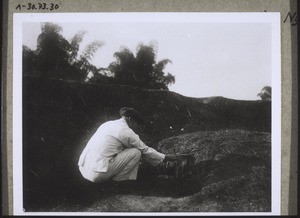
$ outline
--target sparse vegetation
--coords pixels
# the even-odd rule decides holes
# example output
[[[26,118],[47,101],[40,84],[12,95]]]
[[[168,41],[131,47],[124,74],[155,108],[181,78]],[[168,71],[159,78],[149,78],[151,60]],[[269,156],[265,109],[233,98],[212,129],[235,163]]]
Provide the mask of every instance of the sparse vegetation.
[[[261,91],[256,95],[258,96],[262,99],[261,100],[267,101],[271,101],[272,97],[271,99],[271,88],[270,86],[266,86],[264,87],[263,87]]]

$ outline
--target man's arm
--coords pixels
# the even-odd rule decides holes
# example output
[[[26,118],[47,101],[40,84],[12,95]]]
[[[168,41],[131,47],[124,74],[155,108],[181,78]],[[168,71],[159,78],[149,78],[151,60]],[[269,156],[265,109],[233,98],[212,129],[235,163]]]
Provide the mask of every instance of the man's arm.
[[[147,161],[152,165],[155,166],[162,162],[165,159],[166,155],[159,152],[152,148],[147,146],[144,142],[142,142],[138,135],[132,130],[129,127],[128,129],[122,130],[119,134],[119,139],[124,146],[129,147],[134,147],[140,150],[143,155],[143,158]]]

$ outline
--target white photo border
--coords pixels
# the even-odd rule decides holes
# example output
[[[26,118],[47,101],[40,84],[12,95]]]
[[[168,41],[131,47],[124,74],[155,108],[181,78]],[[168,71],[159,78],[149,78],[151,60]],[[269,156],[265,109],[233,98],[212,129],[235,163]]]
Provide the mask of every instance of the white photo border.
[[[209,216],[228,215],[280,215],[281,207],[281,108],[281,49],[280,26],[280,13],[275,12],[269,13],[251,13],[247,12],[221,13],[200,12],[195,13],[185,12],[180,13],[176,12],[150,12],[129,13],[52,13],[14,13],[13,20],[13,144],[13,207],[14,215],[70,215],[74,216],[83,215],[92,215],[114,216],[118,215],[135,216],[146,215],[155,216],[159,215],[162,216],[166,215],[171,216],[184,215],[188,216],[201,215]],[[272,137],[272,189],[271,212],[215,212],[163,213],[154,212],[148,213],[130,213],[94,212],[90,213],[84,212],[27,212],[23,211],[23,199],[22,150],[23,146],[22,135],[22,42],[22,23],[29,22],[91,22],[137,22],[142,22],[194,22],[217,23],[270,23],[272,27],[272,104],[272,127],[271,131]]]

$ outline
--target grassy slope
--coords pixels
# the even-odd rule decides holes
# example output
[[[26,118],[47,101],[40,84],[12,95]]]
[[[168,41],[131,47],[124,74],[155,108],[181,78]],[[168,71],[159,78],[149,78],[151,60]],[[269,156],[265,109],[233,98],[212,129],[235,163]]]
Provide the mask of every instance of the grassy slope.
[[[244,152],[249,152],[246,157],[258,157],[264,159],[269,155],[268,150],[260,155],[259,145],[269,137],[269,133],[244,132],[236,129],[264,132],[270,132],[270,103],[258,101],[236,101],[219,97],[199,99],[185,97],[172,92],[164,91],[143,90],[125,86],[98,85],[94,84],[86,85],[80,83],[55,80],[48,80],[29,78],[24,78],[24,125],[24,186],[25,208],[31,210],[46,205],[55,205],[59,202],[64,202],[65,197],[78,192],[79,199],[83,199],[81,193],[85,192],[86,184],[78,173],[77,164],[78,157],[86,142],[100,124],[107,120],[118,118],[118,109],[123,106],[129,106],[134,107],[141,111],[146,118],[147,124],[145,131],[140,137],[150,145],[156,147],[158,142],[159,148],[167,153],[182,152],[193,152],[198,160],[204,161],[216,158],[218,163],[224,162],[224,166],[234,165],[241,160],[245,160],[245,156],[230,156],[230,152],[237,153],[239,149]],[[256,170],[260,173],[268,172],[269,163],[265,162],[261,167],[254,168],[251,172]],[[254,176],[249,172],[248,177],[236,176],[238,184],[243,184]],[[226,187],[226,180],[229,185],[235,183],[221,176],[220,183],[210,183]],[[255,207],[260,210],[258,206],[264,201],[268,203],[268,191]],[[263,184],[268,185],[268,175],[263,177]],[[254,164],[251,158],[245,163]],[[197,211],[198,202],[192,208]],[[198,132],[191,135],[184,135],[190,132]],[[158,210],[154,203],[152,210]],[[262,210],[268,210],[265,203]],[[66,211],[69,206],[62,206]],[[169,205],[169,209],[174,207],[166,201]],[[82,209],[82,201],[78,205]],[[258,141],[254,143],[251,137]],[[230,168],[229,172],[236,172]],[[91,208],[91,201],[87,208]],[[223,149],[230,151],[224,153]],[[222,169],[222,164],[217,167]],[[160,192],[153,190],[152,193]],[[187,197],[191,199],[195,197]]]

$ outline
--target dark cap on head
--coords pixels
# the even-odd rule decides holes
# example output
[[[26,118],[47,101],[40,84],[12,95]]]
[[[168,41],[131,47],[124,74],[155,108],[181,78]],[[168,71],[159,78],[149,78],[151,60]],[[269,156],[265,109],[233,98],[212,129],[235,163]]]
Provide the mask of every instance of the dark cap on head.
[[[119,112],[120,116],[129,117],[130,117],[139,123],[142,124],[144,123],[144,120],[140,113],[136,110],[132,108],[128,107],[124,107],[119,110]]]

